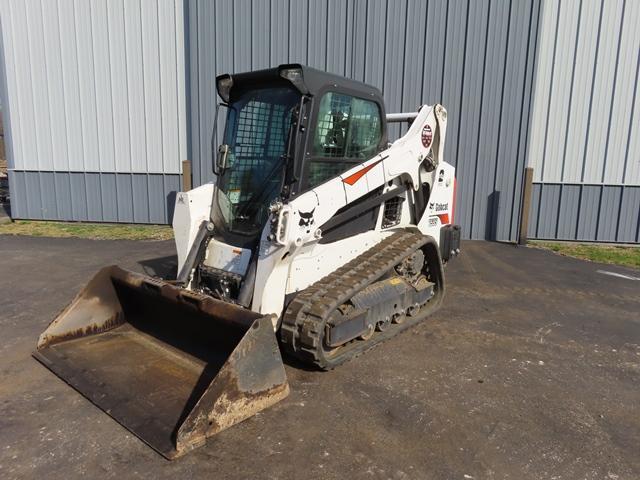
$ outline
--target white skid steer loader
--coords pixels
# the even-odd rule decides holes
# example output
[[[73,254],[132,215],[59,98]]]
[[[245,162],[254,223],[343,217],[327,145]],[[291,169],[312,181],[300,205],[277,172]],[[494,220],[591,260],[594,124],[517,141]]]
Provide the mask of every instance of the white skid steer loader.
[[[266,70],[217,77],[217,91],[227,112],[223,143],[214,149],[216,181],[177,195],[173,224],[178,256],[178,279],[169,281],[129,272],[113,266],[102,269],[41,335],[34,357],[168,459],[174,458],[204,443],[206,438],[283,399],[290,392],[279,349],[321,369],[331,369],[419,322],[441,305],[445,288],[442,264],[459,252],[460,228],[454,224],[455,196],[455,169],[443,160],[447,113],[441,105],[423,106],[415,113],[386,115],[380,90],[361,83],[295,64]],[[406,135],[389,145],[387,138],[387,122],[407,121],[410,125]]]

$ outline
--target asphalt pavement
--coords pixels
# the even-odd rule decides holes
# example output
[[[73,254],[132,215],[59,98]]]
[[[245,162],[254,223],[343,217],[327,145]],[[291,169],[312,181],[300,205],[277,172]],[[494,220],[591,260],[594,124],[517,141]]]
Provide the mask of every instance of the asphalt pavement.
[[[464,242],[462,255],[447,267],[448,292],[442,309],[421,324],[331,372],[308,370],[285,358],[292,394],[275,406],[209,440],[205,446],[173,462],[165,460],[31,357],[39,334],[93,274],[104,265],[115,264],[156,276],[176,273],[173,242],[101,241],[0,236],[0,478],[87,478],[354,479],[640,479],[640,279],[639,271],[562,257],[547,251],[488,242]]]

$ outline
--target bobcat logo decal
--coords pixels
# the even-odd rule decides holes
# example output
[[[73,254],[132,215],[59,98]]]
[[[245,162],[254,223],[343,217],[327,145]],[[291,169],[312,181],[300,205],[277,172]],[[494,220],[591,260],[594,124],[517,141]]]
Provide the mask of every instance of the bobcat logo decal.
[[[314,224],[313,214],[315,210],[315,207],[313,210],[309,212],[305,212],[299,211],[300,217],[299,226],[307,227]]]

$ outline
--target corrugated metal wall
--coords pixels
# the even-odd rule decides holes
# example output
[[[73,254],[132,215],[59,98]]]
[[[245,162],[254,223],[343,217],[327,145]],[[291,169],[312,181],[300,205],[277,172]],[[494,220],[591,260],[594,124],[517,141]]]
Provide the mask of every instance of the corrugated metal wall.
[[[534,238],[623,242],[640,242],[640,98],[638,91],[640,60],[640,2],[633,0],[593,0],[571,1],[545,0],[541,13],[539,55],[536,75],[529,158],[529,163],[534,169],[533,211],[530,217],[529,233]]]
[[[502,1],[498,0],[270,0],[221,0],[206,2],[188,0],[190,140],[190,157],[194,164],[194,184],[212,179],[210,133],[212,129],[216,98],[214,81],[216,74],[238,72],[297,62],[367,82],[382,89],[389,112],[414,110],[422,103],[443,103],[449,110],[449,122],[446,155],[458,170],[457,222],[461,223],[465,237],[516,240],[522,180],[528,134],[529,109],[536,47],[539,4],[537,0]],[[400,133],[395,126],[391,132],[396,136]]]
[[[187,155],[184,37],[184,6],[182,0],[0,0],[0,13],[5,70],[3,102],[9,165],[13,215],[19,218],[139,222],[163,223],[170,219],[175,191],[179,189],[181,162]]]

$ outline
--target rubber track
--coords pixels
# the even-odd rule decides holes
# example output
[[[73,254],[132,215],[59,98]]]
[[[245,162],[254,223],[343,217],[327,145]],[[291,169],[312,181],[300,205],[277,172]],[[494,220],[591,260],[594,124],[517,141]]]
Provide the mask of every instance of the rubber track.
[[[299,293],[292,301],[284,313],[280,331],[281,340],[287,351],[304,362],[313,364],[323,369],[330,369],[343,363],[371,348],[382,341],[393,336],[421,320],[421,315],[407,319],[402,324],[393,326],[384,332],[376,332],[370,340],[365,341],[359,340],[343,347],[344,352],[335,357],[325,358],[323,352],[323,334],[326,323],[334,310],[369,285],[379,279],[386,273],[418,249],[427,243],[427,237],[415,230],[399,230],[354,259]]]

